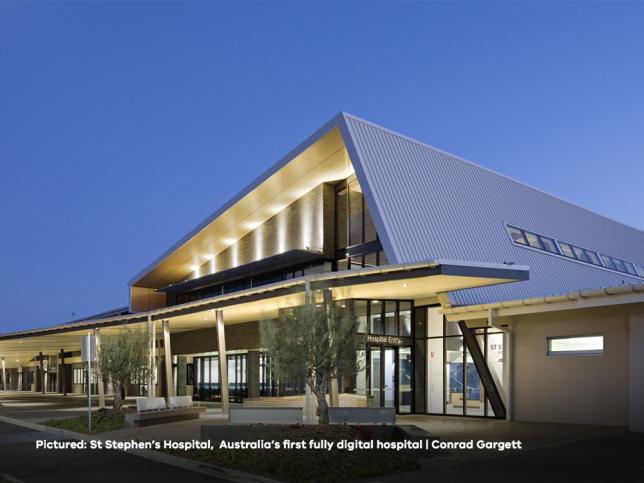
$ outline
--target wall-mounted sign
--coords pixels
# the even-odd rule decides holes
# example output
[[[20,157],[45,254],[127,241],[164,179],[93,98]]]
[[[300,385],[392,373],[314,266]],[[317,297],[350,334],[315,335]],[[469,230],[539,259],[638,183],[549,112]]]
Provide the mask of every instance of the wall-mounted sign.
[[[402,337],[393,336],[373,335],[367,335],[367,343],[372,344],[380,345],[397,346],[404,344],[404,338]]]

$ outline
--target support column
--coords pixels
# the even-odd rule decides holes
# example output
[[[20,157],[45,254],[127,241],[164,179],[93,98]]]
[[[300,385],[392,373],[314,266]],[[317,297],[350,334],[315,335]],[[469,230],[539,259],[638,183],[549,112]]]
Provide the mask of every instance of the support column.
[[[23,390],[22,385],[22,366],[19,366],[18,369],[18,385],[17,389],[18,391],[22,391]]]
[[[163,320],[162,324],[163,324],[164,352],[165,369],[167,394],[168,399],[174,396],[174,387],[173,380],[172,361],[170,339],[169,320]]]
[[[225,337],[223,310],[219,309],[215,310],[216,318],[218,345],[220,379],[221,408],[223,414],[228,415],[229,409],[229,393],[228,380],[227,357]]]
[[[3,357],[1,362],[2,366],[2,372],[3,388],[6,393],[7,390],[6,369],[5,364],[5,358]]]
[[[62,390],[61,391],[65,397],[67,394],[66,368],[65,363],[65,356],[64,349],[61,348],[60,351],[59,362],[60,372],[59,377]]]
[[[97,373],[97,382],[96,380],[97,387],[97,391],[99,402],[99,409],[105,408],[105,403],[104,384],[101,372],[100,371],[100,365],[96,363]],[[94,332],[96,344],[97,360],[100,349],[100,329],[95,327]]]
[[[153,399],[156,395],[156,390],[155,383],[156,369],[155,358],[156,354],[155,339],[155,322],[149,314],[148,319],[149,350],[149,367],[148,390],[148,397]]]
[[[45,388],[44,367],[43,354],[41,351],[39,354],[39,364],[40,372],[39,377],[41,388],[42,395],[46,393]]]
[[[260,391],[260,351],[258,350],[249,350],[247,356],[247,369],[248,391],[248,398],[258,398]]]
[[[312,424],[313,418],[313,414],[312,391],[310,386],[306,381],[305,388],[305,424]],[[307,277],[305,280],[305,306],[313,303],[313,295],[311,290],[310,279]],[[280,383],[278,391],[278,395],[283,396],[282,383]]]
[[[331,289],[323,289],[322,292],[327,315],[327,319],[330,342],[334,350],[338,349],[335,340],[335,319],[336,315],[333,301]],[[339,407],[339,403],[338,378],[337,371],[333,371],[330,379],[329,390],[329,407]]]
[[[186,376],[187,374],[187,356],[177,356],[177,373],[176,380],[177,378],[176,390],[177,396],[186,396],[187,394],[186,390],[187,380]]]

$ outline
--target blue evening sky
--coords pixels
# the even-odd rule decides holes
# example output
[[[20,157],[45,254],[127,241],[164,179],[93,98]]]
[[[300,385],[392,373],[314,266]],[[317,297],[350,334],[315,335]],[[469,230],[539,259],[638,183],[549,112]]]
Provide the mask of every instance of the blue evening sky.
[[[127,280],[341,109],[472,160],[638,228],[644,228],[644,27],[644,4],[635,2],[571,3],[546,2],[328,3],[125,3],[0,3],[0,201],[2,208],[0,235],[0,332],[52,324],[127,304]]]

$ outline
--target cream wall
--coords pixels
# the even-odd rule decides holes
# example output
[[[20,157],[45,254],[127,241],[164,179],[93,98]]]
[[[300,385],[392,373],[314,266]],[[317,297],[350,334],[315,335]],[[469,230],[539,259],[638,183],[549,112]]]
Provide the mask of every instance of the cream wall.
[[[514,351],[513,399],[514,419],[521,421],[535,421],[628,426],[629,421],[629,306],[607,307],[525,315],[514,317],[512,323]],[[546,356],[546,338],[550,336],[604,334],[604,356]]]
[[[632,307],[631,311],[630,332],[630,420],[630,431],[644,432],[644,304],[640,304]]]

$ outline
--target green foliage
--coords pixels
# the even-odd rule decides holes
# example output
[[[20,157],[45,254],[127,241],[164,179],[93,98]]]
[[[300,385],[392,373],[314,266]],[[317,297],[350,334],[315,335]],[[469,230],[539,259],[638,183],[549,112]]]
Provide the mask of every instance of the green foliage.
[[[149,340],[146,331],[126,330],[114,335],[102,335],[98,352],[97,363],[103,381],[113,385],[115,394],[114,403],[114,409],[120,409],[121,401],[121,388],[126,387],[135,376],[137,380],[143,381],[147,380],[150,373],[149,360],[150,353]]]
[[[97,433],[117,430],[124,428],[124,415],[122,411],[101,409],[92,413],[92,434]],[[82,433],[88,434],[88,418],[86,414],[78,417],[55,419],[48,420],[40,424],[52,427]]]
[[[309,300],[304,306],[282,310],[278,320],[262,321],[261,328],[262,345],[269,350],[272,367],[278,378],[295,382],[304,381],[310,386],[317,399],[321,423],[326,423],[326,396],[331,378],[338,374],[353,373],[361,369],[364,362],[357,358],[357,351],[365,345],[357,333],[357,321],[350,305],[340,311],[336,310],[336,306],[332,300],[330,289],[320,290],[323,299],[318,302]]]
[[[395,451],[378,449],[346,451],[335,448],[330,451],[307,450],[259,449],[244,449],[236,450],[215,448],[214,450],[166,450],[165,452],[206,463],[240,470],[287,482],[307,482],[326,483],[350,481],[416,470],[420,467],[417,461],[419,455],[411,451]],[[310,442],[311,440],[346,441],[379,439],[390,440],[388,435],[379,435],[381,427],[368,429],[342,425],[306,426],[282,427],[280,433],[276,433],[274,428],[267,429],[265,435],[255,431],[247,438],[251,440],[260,439],[272,439]]]

